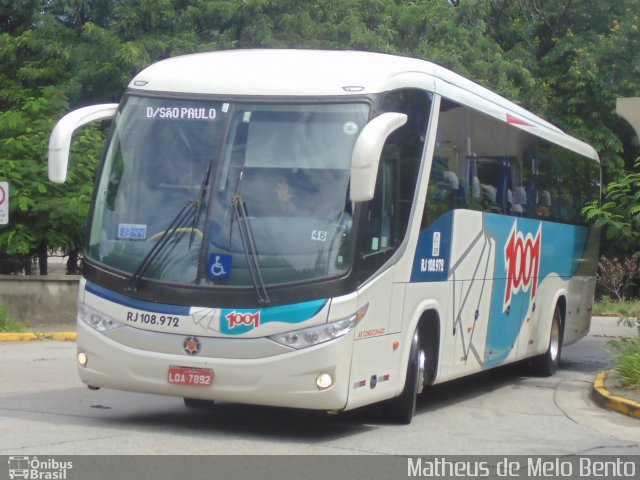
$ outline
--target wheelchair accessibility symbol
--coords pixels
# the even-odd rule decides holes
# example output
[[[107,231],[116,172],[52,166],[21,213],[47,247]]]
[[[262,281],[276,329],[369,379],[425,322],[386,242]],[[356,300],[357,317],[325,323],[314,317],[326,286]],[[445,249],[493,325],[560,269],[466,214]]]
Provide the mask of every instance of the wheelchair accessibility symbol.
[[[209,278],[220,280],[224,280],[228,278],[230,274],[231,270],[232,260],[233,257],[230,255],[215,253],[211,253],[209,258],[208,265],[208,274]]]

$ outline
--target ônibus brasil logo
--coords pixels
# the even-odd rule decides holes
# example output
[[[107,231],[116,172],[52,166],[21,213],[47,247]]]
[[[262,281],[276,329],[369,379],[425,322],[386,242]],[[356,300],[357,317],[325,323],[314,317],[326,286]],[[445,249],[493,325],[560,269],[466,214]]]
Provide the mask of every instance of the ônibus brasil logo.
[[[258,311],[253,313],[232,311],[224,317],[228,320],[229,329],[233,329],[237,326],[252,326],[256,329],[260,324],[260,311]]]
[[[504,251],[505,264],[507,275],[507,282],[503,305],[503,312],[510,306],[512,297],[521,291],[526,292],[531,288],[531,300],[535,297],[537,289],[540,263],[541,243],[542,239],[541,224],[539,224],[535,237],[530,233],[524,234],[517,229],[517,220],[513,226],[506,244]]]
[[[54,458],[38,459],[38,457],[20,456],[9,456],[8,460],[9,474],[9,478],[12,480],[19,478],[30,480],[66,480],[68,471],[73,469],[73,461],[60,461]]]

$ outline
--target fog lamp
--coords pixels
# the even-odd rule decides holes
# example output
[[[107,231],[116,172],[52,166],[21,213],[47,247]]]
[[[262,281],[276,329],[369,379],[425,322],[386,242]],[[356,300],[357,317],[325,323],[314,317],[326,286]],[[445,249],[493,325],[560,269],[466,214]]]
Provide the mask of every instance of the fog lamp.
[[[87,360],[88,362],[87,356],[85,352],[78,352],[77,357],[78,364],[84,367],[87,365]]]
[[[326,373],[323,373],[318,376],[316,380],[316,384],[318,389],[323,390],[330,388],[333,384],[333,379],[331,375]]]

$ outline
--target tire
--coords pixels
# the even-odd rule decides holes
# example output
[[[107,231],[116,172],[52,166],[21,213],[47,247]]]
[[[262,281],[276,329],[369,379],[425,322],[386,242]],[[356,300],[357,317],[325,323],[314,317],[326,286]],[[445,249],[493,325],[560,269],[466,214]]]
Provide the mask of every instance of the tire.
[[[552,321],[548,348],[545,354],[535,357],[532,361],[532,366],[535,373],[541,376],[553,376],[556,372],[561,358],[563,334],[562,327],[562,313],[559,305],[556,305],[553,316]]]
[[[424,376],[426,359],[426,355],[421,346],[420,337],[417,328],[413,337],[404,388],[400,395],[385,402],[384,406],[385,410],[385,416],[390,422],[406,425],[410,424],[415,414],[416,407],[417,395],[421,393],[424,382]]]
[[[184,405],[189,408],[200,409],[210,408],[214,404],[214,400],[209,400],[189,398],[184,398]]]

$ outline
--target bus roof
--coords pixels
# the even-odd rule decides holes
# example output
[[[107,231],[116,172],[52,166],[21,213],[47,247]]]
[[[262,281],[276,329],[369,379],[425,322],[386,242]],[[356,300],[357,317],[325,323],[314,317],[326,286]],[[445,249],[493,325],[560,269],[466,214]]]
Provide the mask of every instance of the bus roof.
[[[590,146],[565,134],[557,127],[497,94],[447,69],[428,61],[386,54],[356,51],[337,51],[283,49],[255,49],[251,50],[227,50],[192,54],[170,58],[150,65],[133,78],[129,85],[130,91],[166,92],[196,94],[287,97],[296,96],[312,97],[364,95],[378,93],[409,86],[407,78],[414,82],[412,86],[419,88],[429,85],[435,85],[436,80],[455,86],[505,112],[505,118],[512,114],[523,120],[514,122],[519,128],[535,127],[540,135],[564,144],[591,158],[598,159],[597,153]]]

